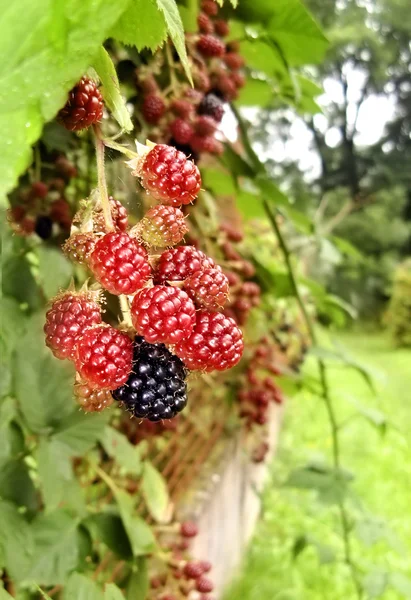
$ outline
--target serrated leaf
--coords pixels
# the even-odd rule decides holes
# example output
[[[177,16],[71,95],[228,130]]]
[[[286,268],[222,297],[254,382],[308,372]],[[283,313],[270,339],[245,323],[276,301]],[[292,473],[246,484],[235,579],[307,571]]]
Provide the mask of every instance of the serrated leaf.
[[[40,136],[44,123],[52,118],[64,104],[68,92],[89,66],[97,50],[130,1],[118,0],[111,2],[104,0],[67,0],[63,2],[51,2],[47,0],[20,0],[9,4],[2,12],[0,35],[0,54],[10,58],[0,64],[0,125],[2,133],[0,144],[0,154],[2,158],[0,169],[0,197],[12,188],[18,175],[28,166],[32,156],[31,147]]]
[[[18,512],[16,506],[0,499],[0,554],[3,558],[4,564],[11,578],[17,581],[22,581],[28,572],[35,553],[35,547],[33,533],[28,523]]]
[[[32,523],[31,527],[35,544],[35,555],[29,573],[25,579],[35,582],[41,582],[45,586],[62,584],[66,582],[67,575],[76,568],[78,560],[78,551],[76,531],[79,522],[73,516],[63,510],[57,510],[50,514],[38,516]]]
[[[90,530],[93,539],[102,542],[116,554],[120,557],[127,560],[132,556],[132,551],[127,534],[121,519],[117,514],[105,513],[100,512],[87,518],[82,524]]]
[[[141,486],[142,491],[148,510],[156,521],[161,522],[167,522],[167,516],[166,512],[170,502],[167,485],[165,480],[161,473],[157,470],[151,462],[145,460],[144,465]]]
[[[104,600],[124,600],[124,597],[121,591],[115,584],[111,583],[107,584],[106,584],[104,592]]]
[[[31,512],[39,509],[37,493],[29,473],[28,467],[23,458],[14,458],[3,464],[0,470],[0,495],[4,500],[8,500],[14,503],[18,506],[24,506]]]
[[[68,580],[64,592],[64,600],[103,600],[103,593],[94,581],[84,575],[77,573],[73,573]]]
[[[61,250],[43,245],[38,249],[39,269],[39,282],[47,299],[54,297],[60,290],[67,287],[73,274],[73,268],[72,264],[63,254]]]
[[[117,464],[131,474],[140,475],[142,466],[141,459],[141,454],[139,446],[134,446],[128,441],[127,437],[112,427],[104,427],[104,429],[100,437],[100,441],[108,455],[112,458],[114,458]]]
[[[122,129],[128,132],[132,131],[133,127],[130,116],[126,106],[125,101],[121,95],[119,83],[115,68],[110,56],[103,46],[101,47],[95,57],[93,65],[102,83],[101,92],[105,102]]]
[[[112,30],[110,36],[125,44],[134,46],[140,51],[146,47],[154,51],[164,42],[167,36],[167,30],[165,21],[163,16],[159,11],[154,0],[133,0],[129,5],[127,10],[118,21]]]
[[[1,338],[4,344],[4,348],[9,354],[13,351],[19,338],[20,338],[23,333],[25,325],[25,314],[21,309],[16,299],[2,295],[0,299],[1,323]]]
[[[191,75],[191,71],[187,55],[183,25],[175,0],[156,0],[158,9],[163,13],[168,32],[172,40],[180,59],[187,76],[191,84],[193,84]]]
[[[128,582],[127,587],[126,596],[128,600],[146,600],[150,585],[149,581],[147,559],[144,557],[139,557],[136,561],[136,570],[133,570]]]
[[[86,413],[76,410],[59,422],[59,426],[54,435],[54,439],[66,447],[69,452],[73,455],[83,455],[94,446],[101,435],[112,413],[108,410],[98,413]]]

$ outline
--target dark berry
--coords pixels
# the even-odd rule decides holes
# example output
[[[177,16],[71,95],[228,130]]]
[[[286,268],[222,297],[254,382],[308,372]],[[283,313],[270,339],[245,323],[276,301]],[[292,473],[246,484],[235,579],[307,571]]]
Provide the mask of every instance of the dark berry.
[[[198,108],[198,114],[211,116],[216,122],[221,122],[224,114],[224,107],[222,102],[215,94],[209,93],[203,99],[200,104]]]
[[[60,111],[57,118],[65,128],[74,131],[82,130],[101,120],[103,115],[103,100],[101,94],[96,85],[90,78],[83,77],[77,85],[70,91],[68,99],[65,106]]]
[[[155,94],[149,94],[144,98],[143,103],[141,108],[143,116],[146,122],[150,124],[157,124],[163,115],[166,109],[165,103],[161,97]]]
[[[38,236],[42,239],[46,240],[50,238],[52,233],[52,229],[53,223],[52,219],[46,215],[40,215],[36,218],[34,230]]]

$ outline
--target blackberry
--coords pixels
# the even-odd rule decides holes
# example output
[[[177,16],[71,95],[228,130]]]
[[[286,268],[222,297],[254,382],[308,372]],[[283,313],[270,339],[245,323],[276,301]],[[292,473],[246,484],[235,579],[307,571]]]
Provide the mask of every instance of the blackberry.
[[[165,419],[171,419],[185,407],[187,402],[187,390],[185,381],[187,373],[186,369],[182,361],[171,353],[163,344],[151,344],[145,341],[143,337],[135,336],[134,347],[133,368],[126,383],[112,392],[114,399],[123,402],[126,409],[138,418],[146,418],[153,422]]]
[[[212,91],[217,93],[208,93],[203,99],[200,104],[198,108],[198,114],[211,116],[216,122],[221,122],[224,114],[224,108],[222,100],[217,96],[218,91],[214,90]]]
[[[52,234],[52,227],[53,223],[50,217],[46,215],[39,215],[36,219],[34,230],[41,239],[46,240],[50,238]]]

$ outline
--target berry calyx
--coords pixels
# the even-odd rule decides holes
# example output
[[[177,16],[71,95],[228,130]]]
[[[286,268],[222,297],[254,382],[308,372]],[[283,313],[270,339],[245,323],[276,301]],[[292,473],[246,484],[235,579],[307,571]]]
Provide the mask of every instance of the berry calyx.
[[[220,313],[213,313],[206,311],[198,311],[196,321],[192,334],[176,345],[175,352],[183,361],[189,369],[209,372],[215,370],[221,371],[232,368],[240,361],[243,351],[244,345],[242,333],[233,319]]]
[[[182,118],[178,118],[170,124],[170,130],[174,140],[179,144],[188,144],[194,132],[192,126]]]
[[[124,385],[113,391],[114,399],[123,403],[126,410],[136,417],[145,418],[155,422],[164,419],[170,419],[177,415],[187,404],[187,393],[185,380],[186,376],[186,370],[181,360],[173,354],[162,344],[150,344],[140,337],[136,337],[134,343],[134,359],[132,371],[127,381]]]
[[[158,285],[148,289],[141,290],[134,298],[131,308],[131,313],[133,325],[137,332],[145,338],[148,342],[153,343],[163,342],[173,344],[190,335],[194,327],[196,311],[193,302],[185,292],[176,287]]]
[[[201,187],[201,175],[196,165],[186,157],[184,153],[171,146],[160,144],[156,144],[145,156],[139,174],[141,178],[143,187],[155,198],[166,204],[173,206],[179,206],[183,204],[188,204],[195,199]]]
[[[229,283],[227,278],[221,270],[212,268],[196,272],[185,280],[184,285],[184,289],[197,305],[213,310],[216,310],[223,307],[227,300],[229,292]]]
[[[44,331],[46,335],[46,344],[51,350],[56,358],[62,359],[69,358],[74,358],[77,343],[85,328],[101,323],[101,313],[99,304],[95,300],[95,295],[88,292],[64,292],[56,297],[46,315],[46,322],[44,326]]]
[[[198,532],[198,527],[194,522],[190,521],[186,521],[182,523],[181,522],[180,531],[180,532],[183,537],[190,538],[197,536]]]
[[[78,340],[75,358],[76,367],[81,378],[95,388],[113,390],[122,385],[126,382],[131,371],[133,358],[133,343],[127,335],[108,325],[102,324],[97,326],[86,329]]]
[[[193,274],[197,271],[212,268],[216,268],[214,261],[209,257],[205,255],[202,251],[198,250],[193,246],[181,246],[168,250],[162,253],[157,264],[155,275],[156,282],[161,283],[168,281],[183,281]]]
[[[215,94],[209,93],[203,99],[199,105],[198,110],[198,115],[207,115],[212,117],[216,121],[221,123],[224,113],[224,107],[222,101]]]
[[[137,234],[145,243],[152,246],[161,247],[173,246],[177,244],[181,241],[188,230],[184,215],[180,209],[169,206],[159,205],[150,209],[145,215],[141,222],[137,227]]]
[[[57,118],[66,129],[73,131],[78,131],[87,128],[91,125],[100,121],[103,115],[103,98],[94,81],[84,76],[75,87],[70,91],[68,99],[65,105],[60,111]]]
[[[68,239],[63,246],[63,252],[72,261],[79,264],[85,264],[87,261],[89,256],[94,249],[97,239],[94,233],[73,233]]]
[[[144,118],[147,123],[155,125],[161,118],[165,114],[166,106],[162,98],[156,94],[152,93],[147,95],[144,99],[142,105],[141,110]]]
[[[225,44],[218,38],[213,35],[207,33],[200,36],[197,42],[197,48],[200,53],[204,56],[208,58],[216,57],[220,57],[224,55],[225,51]]]
[[[88,383],[80,381],[76,382],[74,386],[74,394],[77,404],[86,412],[100,412],[113,404],[113,398],[109,390],[93,389]]]
[[[149,278],[151,270],[145,249],[125,232],[110,232],[98,240],[92,253],[89,258],[89,266],[98,282],[106,289],[113,294],[117,295],[124,294],[132,294],[142,287]]]

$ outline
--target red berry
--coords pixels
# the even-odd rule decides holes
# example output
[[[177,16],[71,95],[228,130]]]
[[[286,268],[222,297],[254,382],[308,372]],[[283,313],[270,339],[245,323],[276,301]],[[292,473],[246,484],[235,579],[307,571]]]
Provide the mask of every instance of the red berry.
[[[84,76],[77,85],[70,91],[68,99],[65,105],[58,114],[58,119],[67,130],[76,131],[84,129],[101,120],[103,115],[103,98],[94,81]]]
[[[238,92],[237,87],[234,82],[231,75],[225,72],[220,72],[217,77],[215,83],[215,88],[220,91],[223,96],[225,100],[229,101],[233,100],[238,97]]]
[[[229,286],[228,279],[221,270],[212,268],[202,271],[198,271],[186,279],[184,283],[184,289],[197,305],[216,310],[223,307],[227,300],[229,291]]]
[[[44,331],[46,335],[46,344],[57,358],[62,359],[69,358],[73,358],[77,342],[85,328],[101,323],[101,314],[100,307],[93,297],[92,293],[82,292],[78,293],[72,292],[66,292],[57,296],[54,300],[51,307],[46,314],[46,322],[44,326]]]
[[[69,161],[65,156],[59,156],[55,162],[56,171],[66,178],[69,179],[77,176],[77,170],[74,164]]]
[[[212,569],[212,564],[208,561],[204,560],[200,560],[198,564],[200,565],[203,570],[203,573],[207,573],[208,572]]]
[[[210,79],[206,71],[201,69],[202,70],[198,69],[193,73],[193,78],[196,91],[197,90],[199,90],[203,92],[207,92],[210,88],[211,84]]]
[[[194,151],[199,153],[203,152],[216,155],[221,155],[224,151],[224,147],[222,143],[211,135],[206,136],[194,135],[189,143]]]
[[[190,537],[195,537],[198,533],[198,528],[196,524],[194,522],[190,521],[186,521],[186,522],[181,523],[180,532],[183,537],[192,538]]]
[[[212,22],[209,17],[206,13],[199,13],[198,17],[197,18],[198,27],[201,32],[206,34],[210,34],[214,32],[214,27]]]
[[[194,107],[192,103],[187,100],[181,99],[176,99],[171,103],[170,108],[173,113],[181,117],[186,118],[190,116],[194,112]]]
[[[232,73],[232,80],[236,87],[239,89],[245,86],[246,82],[246,78],[245,77],[241,72],[237,71],[236,71]]]
[[[132,294],[142,287],[149,277],[151,271],[150,266],[147,260],[147,254],[144,248],[139,244],[125,232],[111,232],[102,236],[96,244],[94,249],[89,258],[89,266],[95,277],[103,287],[113,294]]]
[[[227,53],[226,53],[223,60],[228,67],[233,70],[237,70],[243,67],[245,63],[244,58],[239,54],[235,52],[229,52]]]
[[[63,246],[63,253],[71,260],[79,264],[85,264],[87,261],[89,256],[94,249],[97,239],[94,233],[75,233],[70,236]]]
[[[28,217],[24,217],[20,222],[19,224],[20,232],[24,235],[28,235],[34,232],[35,231],[36,223],[32,218]]]
[[[146,155],[142,164],[141,173],[142,184],[149,193],[155,198],[166,204],[173,206],[178,206],[192,202],[196,197],[201,187],[201,176],[197,166],[182,153],[173,147],[161,144],[157,144]]]
[[[182,118],[178,118],[170,124],[170,130],[174,140],[179,144],[188,144],[194,132],[192,126]]]
[[[131,313],[133,325],[138,333],[143,336],[150,343],[156,343],[163,342],[173,344],[178,342],[192,333],[196,318],[196,310],[192,301],[186,293],[178,288],[159,285],[151,288],[146,288],[135,295],[131,308]]]
[[[200,53],[204,56],[209,58],[216,57],[222,57],[225,52],[225,44],[218,38],[213,35],[209,34],[201,34],[197,43],[197,48]]]
[[[114,400],[109,390],[94,389],[87,383],[79,381],[74,384],[74,393],[76,401],[85,412],[100,412],[106,408],[113,404]]]
[[[120,201],[117,200],[110,196],[109,199],[112,219],[114,228],[119,231],[126,231],[128,226],[128,214],[127,210]],[[102,232],[106,231],[106,226],[103,212],[100,206],[99,209],[94,213],[93,218],[93,227],[94,231],[98,232]]]
[[[216,122],[221,122],[224,114],[224,109],[223,102],[214,94],[209,93],[205,96],[201,102],[198,108],[198,114],[211,116]]]
[[[181,241],[188,230],[183,212],[179,209],[171,206],[158,205],[150,209],[144,217],[138,227],[138,235],[146,244],[158,247],[162,247],[173,246],[177,244]]]
[[[205,13],[210,16],[216,16],[218,12],[218,7],[216,3],[212,0],[203,0],[201,4],[201,8],[204,12]]]
[[[125,384],[132,369],[133,351],[133,344],[130,338],[124,333],[106,324],[102,324],[97,326],[86,329],[78,341],[75,359],[75,364],[81,378],[95,388],[113,390]]]
[[[157,83],[155,79],[152,75],[148,74],[144,74],[144,76],[140,76],[138,82],[139,86],[141,89],[144,95],[155,94],[153,93],[158,92],[159,88]]]
[[[16,223],[20,222],[24,217],[26,215],[26,211],[25,207],[21,206],[20,204],[9,209],[8,214],[10,221],[12,221]]]
[[[70,206],[67,201],[63,198],[59,198],[51,203],[49,217],[55,222],[60,223],[64,223],[71,220],[71,215]]]
[[[192,562],[187,562],[183,569],[183,574],[189,579],[196,579],[202,576],[204,572],[204,570],[200,563],[191,561]]]
[[[213,313],[206,311],[199,311],[192,334],[176,345],[175,350],[176,355],[184,362],[189,369],[195,370],[199,369],[207,372],[215,370],[222,371],[231,368],[239,362],[243,353],[244,345],[242,333],[234,320],[220,313]]]
[[[144,118],[147,123],[152,124],[157,124],[165,112],[166,108],[165,104],[162,98],[156,94],[152,94],[146,95],[143,101],[141,109]]]
[[[230,241],[239,242],[243,240],[244,236],[242,231],[236,226],[230,223],[224,223],[220,225],[221,232],[222,231],[224,231],[227,237]]]
[[[211,580],[206,577],[201,577],[197,580],[196,585],[196,590],[202,593],[208,593],[214,590],[214,585]]]
[[[215,32],[220,36],[222,37],[226,37],[229,33],[230,29],[228,22],[224,20],[220,19],[219,20],[215,20],[214,25]]]
[[[167,281],[183,281],[193,274],[197,271],[216,267],[214,260],[208,257],[201,251],[192,246],[181,246],[168,250],[162,253],[160,257],[156,269],[155,276],[157,283],[163,283]]]
[[[37,181],[32,184],[31,189],[31,194],[33,197],[40,198],[45,198],[47,195],[49,190],[49,186],[43,182],[41,181]]]
[[[218,124],[211,116],[203,115],[202,116],[198,116],[194,124],[195,129],[197,134],[201,136],[206,136],[214,134],[218,126]]]

